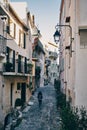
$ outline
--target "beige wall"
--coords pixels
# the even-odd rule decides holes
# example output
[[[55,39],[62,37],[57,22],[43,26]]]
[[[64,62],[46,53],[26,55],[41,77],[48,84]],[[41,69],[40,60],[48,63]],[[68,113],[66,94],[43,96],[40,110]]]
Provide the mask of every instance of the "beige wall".
[[[29,75],[30,74],[22,74],[24,73],[18,74],[17,69],[16,67],[17,65],[17,62],[15,61],[16,62],[16,66],[15,65],[16,70],[17,71],[13,72],[3,73],[3,70],[2,71],[3,74],[1,75],[0,76],[0,112],[2,112],[3,111],[5,115],[10,109],[11,107],[11,83],[13,88],[12,92],[13,90],[12,103],[12,107],[14,107],[15,101],[17,98],[21,98],[21,90],[17,90],[17,83],[26,83],[27,85],[28,81],[27,82]],[[24,63],[24,60],[25,56],[28,60],[29,58],[29,62],[32,62],[32,48],[31,37],[30,39],[31,35],[29,31],[28,33],[24,28],[23,30],[23,26],[29,27],[28,26],[30,25],[25,25],[22,20],[21,18],[21,22],[23,23],[19,24],[21,23],[15,20],[11,13],[12,12],[8,12],[8,14],[10,18],[16,26],[16,32],[15,39],[13,39],[8,33],[7,35],[5,31],[4,34],[4,36],[8,38],[7,39],[10,39],[8,40],[7,40],[7,44],[6,44],[10,49],[10,58],[12,58],[13,54],[13,49],[15,52],[15,60],[16,60],[18,59],[18,55],[21,55],[22,56],[22,60]],[[23,48],[18,46],[19,42],[19,30],[20,30],[26,33],[27,34],[26,37],[26,49]],[[29,88],[28,88],[26,84],[26,102],[28,102],[31,95]],[[0,33],[3,37],[3,31],[2,25],[3,27],[3,22],[0,17]],[[5,57],[0,57],[0,68],[1,66],[2,61],[5,62],[6,62],[6,54]],[[23,18],[26,15],[27,16],[25,10],[26,10],[24,5],[23,8],[23,12],[24,10],[23,15],[24,13]],[[27,17],[25,17],[26,21],[27,19]],[[4,29],[6,29],[5,27],[7,26],[4,26]],[[0,119],[2,118],[0,115]],[[19,20],[20,21],[20,17]],[[6,24],[8,24],[7,22]]]
[[[62,6],[63,8],[61,16],[61,23],[67,24],[71,26],[72,28],[72,37],[75,39],[72,42],[72,50],[74,50],[74,52],[72,52],[72,57],[69,56],[69,50],[63,50],[62,52],[62,56],[64,59],[64,70],[61,75],[61,79],[62,79],[67,82],[62,84],[64,89],[66,86],[66,90],[67,100],[69,95],[69,93],[72,98],[72,104],[76,106],[78,105],[79,106],[83,105],[87,107],[87,101],[86,103],[87,97],[87,72],[86,74],[87,63],[86,59],[87,55],[87,51],[86,47],[81,48],[80,44],[80,40],[79,29],[87,29],[87,20],[86,16],[87,12],[86,6],[87,2],[86,0],[71,0],[71,4],[69,7],[69,3],[70,1],[65,0],[64,6]],[[62,39],[61,39],[63,44],[63,48],[65,48],[65,46],[69,44],[69,38],[68,40],[69,35],[68,28],[63,28],[63,35],[64,40]],[[68,16],[70,16],[70,23],[65,23],[65,18]]]

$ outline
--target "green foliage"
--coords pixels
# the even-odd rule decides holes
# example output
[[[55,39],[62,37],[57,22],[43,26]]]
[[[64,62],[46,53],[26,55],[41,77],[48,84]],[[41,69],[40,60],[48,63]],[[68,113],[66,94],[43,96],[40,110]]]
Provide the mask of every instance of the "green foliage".
[[[32,74],[32,69],[33,65],[34,64],[31,63],[27,64],[28,68],[29,75],[30,74]]]
[[[60,80],[56,80],[55,78],[54,85],[56,92],[56,100],[57,108],[61,107],[59,108],[61,108],[65,106],[66,104],[66,95],[61,92],[60,87]]]
[[[32,82],[30,82],[29,85],[29,89],[32,90],[33,89],[32,84]]]
[[[81,129],[84,128],[84,130],[87,130],[87,109],[86,111],[85,107],[81,107],[80,110],[79,125],[80,130]]]
[[[12,63],[8,62],[4,63],[5,70],[8,72],[10,72],[12,67]]]
[[[56,91],[59,92],[60,92],[60,80],[56,80],[55,78],[54,82],[54,86]]]
[[[65,108],[62,108],[61,113],[60,115],[62,119],[62,124],[63,122],[62,127],[62,129],[65,130],[74,130],[72,129],[77,130],[78,130],[78,118],[77,113],[74,112],[73,109],[70,108],[69,105],[68,106],[67,104]]]
[[[72,107],[70,106],[70,102],[67,102],[66,99],[66,95],[61,92],[59,88],[59,87],[58,83],[57,85],[55,85],[56,94],[57,108],[60,108],[60,115],[62,122],[61,126],[61,130],[87,130],[87,109],[86,111],[85,107],[77,108],[79,107]]]
[[[33,67],[33,64],[32,63],[28,63],[28,65],[29,67]]]
[[[37,66],[35,69],[35,75],[37,80],[41,78],[40,77],[41,70],[40,66]]]
[[[22,106],[23,104],[21,99],[19,98],[18,97],[15,101],[15,108],[19,106]]]
[[[57,104],[57,108],[63,108],[66,104],[66,97],[63,93],[59,92],[56,94],[56,100],[57,98],[56,102]]]

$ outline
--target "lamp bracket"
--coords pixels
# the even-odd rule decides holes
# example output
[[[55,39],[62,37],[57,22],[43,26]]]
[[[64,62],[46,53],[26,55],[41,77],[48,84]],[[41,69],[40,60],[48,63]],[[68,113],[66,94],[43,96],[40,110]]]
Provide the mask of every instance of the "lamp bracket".
[[[55,27],[57,30],[59,25],[59,27],[69,27],[70,29],[71,40],[71,44],[74,39],[73,37],[72,39],[72,27],[70,25],[66,25],[65,23],[65,25],[61,24],[57,24]]]

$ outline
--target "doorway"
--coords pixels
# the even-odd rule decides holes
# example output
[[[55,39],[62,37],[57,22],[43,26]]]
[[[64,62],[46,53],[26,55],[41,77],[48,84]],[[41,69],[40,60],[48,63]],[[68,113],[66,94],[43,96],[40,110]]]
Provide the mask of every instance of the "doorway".
[[[26,101],[26,83],[22,83],[21,88],[21,95],[22,105],[23,103],[23,106]]]
[[[11,83],[10,90],[10,105],[13,106],[13,83]]]

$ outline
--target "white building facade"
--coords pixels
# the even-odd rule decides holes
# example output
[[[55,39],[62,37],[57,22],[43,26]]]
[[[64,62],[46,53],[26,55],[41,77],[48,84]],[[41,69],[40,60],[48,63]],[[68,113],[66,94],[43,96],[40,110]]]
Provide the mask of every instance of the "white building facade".
[[[46,70],[47,78],[48,82],[49,82],[54,85],[55,78],[57,81],[59,78],[59,72],[58,68],[59,64],[58,57],[58,46],[56,44],[49,42],[48,43],[46,47],[46,54],[45,58],[46,66]]]
[[[23,17],[19,16],[13,7],[15,7],[14,5],[10,5],[12,4],[7,2],[5,3],[0,3],[0,113],[2,113],[0,118],[0,122],[3,118],[4,119],[5,115],[9,112],[11,108],[15,107],[15,102],[19,97],[24,105],[29,99],[31,95],[29,87],[29,84],[30,78],[32,75],[30,72],[29,64],[32,60],[32,45],[31,34],[29,28],[27,13],[26,10],[27,6],[26,2],[22,8],[24,10],[22,10],[25,17]],[[21,7],[21,4],[20,5]],[[2,116],[3,114],[3,117]]]
[[[61,87],[64,92],[65,94],[66,92],[67,99],[68,101],[70,96],[72,100],[71,101],[72,105],[79,106],[85,106],[87,109],[87,72],[86,74],[87,68],[86,70],[87,64],[87,59],[86,61],[87,55],[87,19],[86,15],[87,13],[87,9],[86,4],[87,6],[87,1],[85,0],[61,0],[60,17],[60,25],[69,25],[66,27],[67,26],[60,27],[61,31],[60,46],[60,60],[59,58],[60,64],[60,73]],[[70,41],[71,40],[73,41]]]
[[[48,74],[49,80],[52,85],[54,85],[56,79],[57,81],[59,78],[59,74],[58,65],[56,61],[54,59],[54,62],[53,60],[48,68]]]

